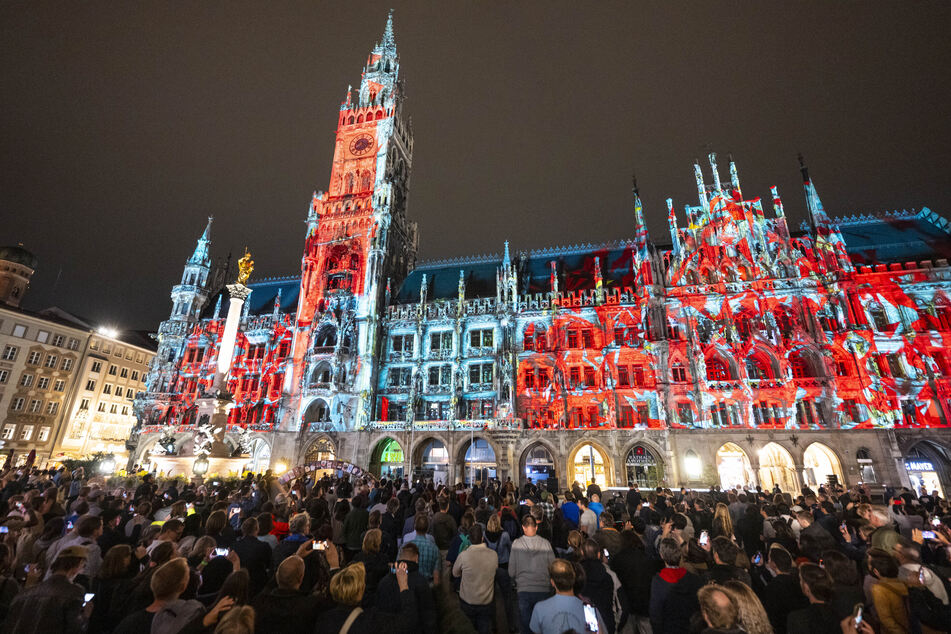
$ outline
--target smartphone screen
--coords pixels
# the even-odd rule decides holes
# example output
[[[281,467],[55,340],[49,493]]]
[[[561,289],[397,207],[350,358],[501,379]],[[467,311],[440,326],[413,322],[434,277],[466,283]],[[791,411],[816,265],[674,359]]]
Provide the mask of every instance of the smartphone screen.
[[[227,556],[229,552],[227,548],[215,548],[214,553],[215,556],[218,557]]]
[[[936,539],[936,535],[934,531],[922,531],[922,537],[925,539],[929,539],[933,540]]]
[[[940,526],[942,522],[940,518],[936,517],[931,520],[932,525],[936,527]]]
[[[609,556],[609,552],[607,549],[603,549],[603,556],[606,558],[610,557]]]
[[[643,502],[642,505],[643,508],[649,508],[650,503],[648,502]]]
[[[854,624],[856,628],[862,623],[863,619],[863,609],[861,604],[857,604],[854,609],[853,616]]]
[[[84,605],[88,604],[95,597],[95,593],[86,593],[84,596]]]
[[[702,547],[703,546],[707,545],[709,539],[708,532],[706,531],[702,531],[699,539],[699,543]]]
[[[4,534],[9,532],[9,528],[6,526],[0,526],[0,534]]]
[[[589,632],[599,632],[597,614],[595,607],[592,605],[585,604],[584,607],[585,622]]]
[[[752,563],[755,565],[760,565],[762,562],[762,554],[758,552],[753,556]]]

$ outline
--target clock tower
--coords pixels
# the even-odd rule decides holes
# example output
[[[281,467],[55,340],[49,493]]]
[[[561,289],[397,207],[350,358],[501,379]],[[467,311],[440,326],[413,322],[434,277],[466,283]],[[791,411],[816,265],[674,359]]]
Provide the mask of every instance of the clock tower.
[[[384,309],[386,284],[398,285],[414,265],[417,246],[417,225],[405,218],[413,147],[411,126],[403,113],[403,94],[391,12],[381,40],[369,54],[357,94],[350,87],[339,111],[329,191],[314,193],[309,209],[302,265],[293,365],[285,380],[300,384],[300,403],[287,403],[284,422],[290,430],[304,424],[316,430],[350,431],[368,421],[373,395],[373,358],[378,348],[379,317]],[[285,394],[298,392],[291,383],[285,385]]]

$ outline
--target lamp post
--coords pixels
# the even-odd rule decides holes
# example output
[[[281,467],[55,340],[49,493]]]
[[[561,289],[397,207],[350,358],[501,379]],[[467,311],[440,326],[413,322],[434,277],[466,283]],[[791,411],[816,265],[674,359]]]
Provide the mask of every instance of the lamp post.
[[[204,454],[200,454],[193,463],[192,471],[193,469],[193,475],[198,478],[202,478],[207,473],[209,466],[209,462],[207,456]]]

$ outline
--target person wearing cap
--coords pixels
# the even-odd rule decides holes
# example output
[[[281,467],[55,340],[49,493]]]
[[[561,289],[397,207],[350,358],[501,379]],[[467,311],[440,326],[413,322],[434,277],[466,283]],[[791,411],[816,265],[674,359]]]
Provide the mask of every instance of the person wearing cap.
[[[84,546],[72,545],[60,550],[50,568],[50,574],[48,578],[34,586],[24,590],[13,600],[2,630],[6,634],[37,634],[51,632],[71,634],[84,632],[93,604],[84,605],[85,588],[73,582],[86,564],[87,550]]]
[[[101,550],[97,542],[98,538],[103,534],[101,517],[85,515],[78,520],[74,529],[51,546],[47,552],[47,561],[57,558],[65,549],[74,546],[80,546],[84,548],[85,563],[82,573],[89,579],[95,577],[98,573],[102,563],[102,557]],[[48,579],[52,574],[52,568],[47,574]]]

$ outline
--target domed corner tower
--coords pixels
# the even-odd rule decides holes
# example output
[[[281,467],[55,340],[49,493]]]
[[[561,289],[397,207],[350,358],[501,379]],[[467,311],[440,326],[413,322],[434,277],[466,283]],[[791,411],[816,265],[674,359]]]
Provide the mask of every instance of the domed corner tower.
[[[29,287],[31,278],[35,271],[38,261],[35,255],[28,251],[21,245],[14,246],[0,247],[0,303],[13,307],[19,307],[25,294]]]

